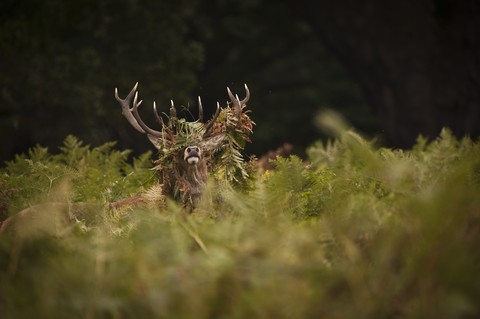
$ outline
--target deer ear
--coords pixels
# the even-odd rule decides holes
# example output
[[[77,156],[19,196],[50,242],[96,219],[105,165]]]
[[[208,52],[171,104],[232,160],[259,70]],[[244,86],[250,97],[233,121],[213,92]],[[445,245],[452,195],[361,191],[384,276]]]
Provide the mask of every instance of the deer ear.
[[[159,150],[162,148],[163,142],[161,138],[156,136],[150,135],[152,134],[147,134],[147,136],[150,141],[155,147],[158,151]]]
[[[226,136],[226,132],[222,132],[222,133],[217,134],[203,139],[199,144],[199,145],[202,149],[203,150],[210,151],[215,149],[219,147],[223,142]]]

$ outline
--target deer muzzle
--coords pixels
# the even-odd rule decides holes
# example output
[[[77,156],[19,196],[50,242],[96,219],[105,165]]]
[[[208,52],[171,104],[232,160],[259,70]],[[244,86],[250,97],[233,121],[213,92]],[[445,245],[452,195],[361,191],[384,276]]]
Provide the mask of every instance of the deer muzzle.
[[[201,157],[201,151],[199,147],[195,146],[190,146],[184,149],[184,159],[187,163],[191,165],[195,165],[200,161]]]

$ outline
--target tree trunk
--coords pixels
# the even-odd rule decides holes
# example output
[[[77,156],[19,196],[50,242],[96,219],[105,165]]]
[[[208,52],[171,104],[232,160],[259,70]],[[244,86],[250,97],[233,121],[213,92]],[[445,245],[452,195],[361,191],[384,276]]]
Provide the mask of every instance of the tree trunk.
[[[476,0],[455,1],[451,0],[404,0],[400,1],[380,0],[361,1],[351,0],[330,0],[311,2],[305,0],[296,2],[298,11],[310,24],[312,28],[352,74],[362,88],[367,99],[379,116],[384,129],[385,136],[389,144],[401,147],[411,146],[419,133],[434,137],[443,126],[448,126],[458,135],[470,134],[477,136],[480,132],[480,2]]]

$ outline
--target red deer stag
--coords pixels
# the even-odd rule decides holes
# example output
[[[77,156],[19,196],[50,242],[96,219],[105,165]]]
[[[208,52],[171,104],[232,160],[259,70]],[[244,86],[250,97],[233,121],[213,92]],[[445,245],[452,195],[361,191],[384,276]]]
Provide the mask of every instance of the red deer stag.
[[[161,127],[160,131],[153,129],[146,125],[139,115],[139,107],[142,102],[138,97],[138,82],[130,92],[125,99],[120,98],[115,88],[115,98],[120,103],[123,115],[134,128],[141,133],[146,135],[150,141],[159,150],[159,158],[155,162],[162,191],[162,195],[169,196],[185,205],[193,208],[197,202],[209,175],[226,182],[235,182],[246,177],[245,163],[240,152],[249,138],[254,124],[244,110],[250,97],[250,91],[245,84],[246,96],[242,101],[227,88],[227,91],[230,101],[225,108],[221,108],[218,102],[216,111],[212,118],[204,124],[203,119],[203,109],[200,97],[198,97],[198,120],[190,122],[178,117],[173,101],[171,101],[170,114],[166,123],[153,102],[153,114]]]

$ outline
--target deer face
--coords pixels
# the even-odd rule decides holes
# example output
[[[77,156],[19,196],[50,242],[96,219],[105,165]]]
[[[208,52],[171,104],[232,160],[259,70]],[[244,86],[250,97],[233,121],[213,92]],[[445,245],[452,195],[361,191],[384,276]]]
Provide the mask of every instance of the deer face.
[[[184,161],[188,163],[190,165],[194,165],[198,164],[201,159],[201,149],[197,146],[189,146],[185,148],[184,153]]]
[[[137,83],[124,100],[119,97],[117,89],[115,89],[115,96],[122,108],[122,114],[135,129],[141,133],[146,134],[148,138],[159,151],[160,156],[156,163],[156,168],[159,174],[164,194],[180,200],[185,204],[189,203],[194,206],[208,177],[208,170],[214,169],[218,158],[222,158],[221,152],[226,150],[226,145],[238,144],[239,138],[248,141],[247,135],[251,132],[253,123],[248,116],[242,111],[251,96],[248,88],[245,84],[246,94],[245,99],[241,100],[227,88],[231,106],[221,109],[218,101],[215,114],[211,120],[203,123],[203,109],[200,97],[198,99],[198,120],[191,122],[177,117],[177,112],[172,100],[167,124],[157,111],[155,101],[153,105],[154,114],[157,121],[161,126],[161,130],[155,130],[147,126],[140,117],[138,108],[143,101],[138,101]],[[239,158],[239,153],[234,153],[234,157]],[[217,121],[221,113],[222,121]],[[223,164],[229,169],[228,165]]]

